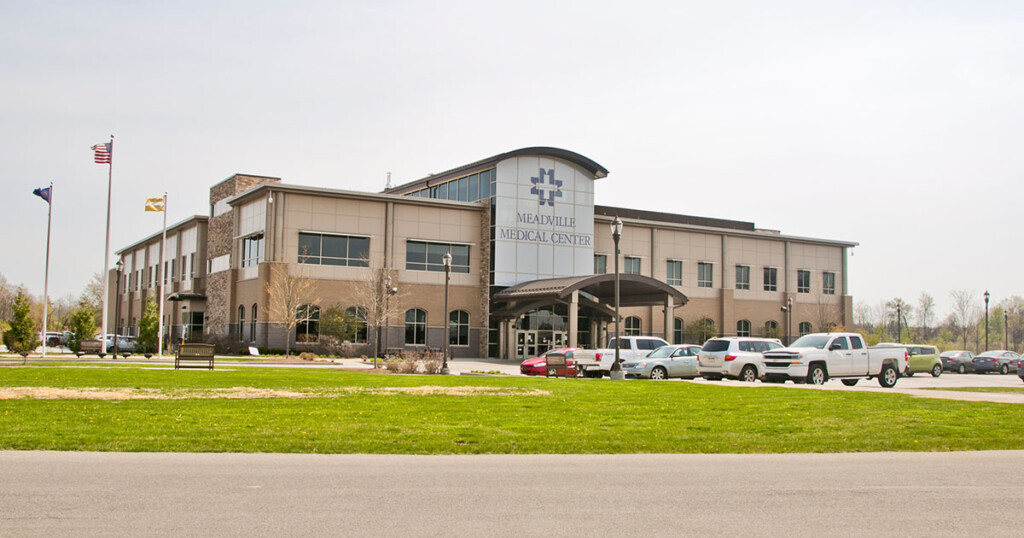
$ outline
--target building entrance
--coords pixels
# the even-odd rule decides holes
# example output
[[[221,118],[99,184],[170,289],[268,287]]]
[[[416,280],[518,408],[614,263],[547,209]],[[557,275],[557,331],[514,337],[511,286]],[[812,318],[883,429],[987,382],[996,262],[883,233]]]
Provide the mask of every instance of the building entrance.
[[[516,338],[516,358],[520,359],[524,359],[536,357],[544,353],[549,350],[567,345],[568,339],[568,332],[546,331],[517,331]]]

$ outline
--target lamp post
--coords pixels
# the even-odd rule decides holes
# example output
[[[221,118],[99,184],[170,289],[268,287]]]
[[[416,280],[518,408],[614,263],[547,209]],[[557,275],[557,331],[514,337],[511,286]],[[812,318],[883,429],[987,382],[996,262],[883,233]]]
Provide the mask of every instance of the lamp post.
[[[785,314],[786,318],[786,326],[787,330],[786,333],[787,339],[786,346],[790,345],[792,342],[791,332],[792,320],[792,315],[793,303],[792,298],[788,298],[785,306],[781,307],[781,311]]]
[[[440,373],[447,376],[450,372],[447,363],[449,348],[450,328],[448,319],[449,317],[448,310],[449,286],[452,258],[451,253],[449,249],[442,257],[445,273],[445,294],[444,303],[445,333],[443,341],[443,363]]]
[[[119,315],[120,311],[121,295],[121,283],[123,264],[123,260],[119,258],[116,264],[115,298],[114,341],[114,347],[113,351],[115,360],[119,351],[118,340],[120,318]]]
[[[985,351],[988,351],[989,347],[989,308],[990,294],[987,290],[984,292],[985,310]]]
[[[391,275],[389,273],[386,278],[385,308],[383,313],[384,321],[384,341],[383,348],[386,355],[389,344],[388,333],[389,327],[390,305],[390,297],[398,293],[398,289],[392,285]],[[378,336],[378,345],[377,356],[380,357],[380,339]],[[377,368],[377,362],[375,358],[374,367]]]
[[[1008,312],[1004,307],[1004,349],[1009,349],[1008,340]]]
[[[614,287],[615,319],[615,354],[614,361],[610,369],[610,378],[614,380],[624,380],[624,374],[621,370],[620,359],[620,284],[619,261],[619,243],[621,236],[623,225],[617,214],[611,223],[611,230],[614,243],[614,276],[615,274]]]

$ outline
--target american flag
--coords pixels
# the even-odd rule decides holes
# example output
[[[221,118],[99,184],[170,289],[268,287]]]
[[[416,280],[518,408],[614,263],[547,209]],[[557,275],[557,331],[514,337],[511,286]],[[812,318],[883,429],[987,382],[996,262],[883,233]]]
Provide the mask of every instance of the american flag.
[[[111,164],[111,143],[102,143],[94,145],[91,149],[94,151],[94,162],[98,164]]]

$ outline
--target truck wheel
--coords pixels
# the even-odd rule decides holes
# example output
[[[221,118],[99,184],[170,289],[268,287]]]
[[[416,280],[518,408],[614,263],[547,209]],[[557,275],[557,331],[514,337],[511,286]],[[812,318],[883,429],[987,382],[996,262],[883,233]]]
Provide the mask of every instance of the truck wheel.
[[[899,378],[898,373],[892,365],[884,365],[878,378],[880,386],[884,388],[890,388],[894,386]]]
[[[653,369],[651,373],[651,380],[663,380],[667,378],[667,374],[666,370],[662,367],[658,366]]]
[[[961,374],[965,374],[966,373],[966,369],[964,365],[962,364],[960,364],[957,369],[957,373]]]
[[[1003,375],[1005,375],[1009,373],[1009,370],[1008,365],[1004,364],[1003,364],[1000,369],[1000,373]]]
[[[752,365],[746,365],[741,371],[739,378],[739,380],[743,382],[752,383],[757,380],[757,372],[756,368]]]
[[[858,383],[859,379],[853,378],[855,379],[842,379],[842,383],[846,386],[850,387],[854,386]]]
[[[816,364],[810,366],[807,378],[808,384],[821,385],[827,380],[827,374],[823,366]]]
[[[942,366],[938,364],[933,366],[931,373],[932,377],[936,377],[935,378],[939,377],[942,373]]]

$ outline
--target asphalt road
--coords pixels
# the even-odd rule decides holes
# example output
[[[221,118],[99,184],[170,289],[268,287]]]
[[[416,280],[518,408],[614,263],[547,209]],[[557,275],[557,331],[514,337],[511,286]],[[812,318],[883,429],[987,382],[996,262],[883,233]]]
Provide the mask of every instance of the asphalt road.
[[[1020,536],[1020,516],[1024,502],[1024,452],[786,455],[436,456],[0,452],[0,536],[278,536],[283,535],[524,537],[533,536]]]

